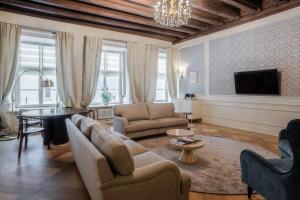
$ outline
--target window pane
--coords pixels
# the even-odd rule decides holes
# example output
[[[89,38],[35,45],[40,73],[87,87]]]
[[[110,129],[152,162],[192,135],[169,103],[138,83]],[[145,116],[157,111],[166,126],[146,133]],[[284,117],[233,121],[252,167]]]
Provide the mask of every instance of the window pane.
[[[38,90],[39,86],[39,75],[33,75],[23,74],[23,75],[20,79],[19,83],[20,87],[21,90],[26,89],[34,89]]]
[[[167,91],[163,90],[156,90],[156,100],[159,101],[166,101],[166,98],[165,95],[166,97],[165,92]]]
[[[120,44],[115,42],[111,43],[104,42],[102,49],[100,69],[100,73],[97,85],[96,95],[95,96],[92,103],[95,104],[103,103],[101,99],[101,88],[108,87],[108,92],[112,93],[113,98],[110,103],[123,103],[124,101],[129,102],[129,85],[127,77],[126,79],[127,74],[125,62],[126,52],[125,44],[123,43]]]
[[[55,47],[53,46],[43,46],[43,68],[56,68],[56,62],[55,51]]]
[[[21,34],[21,39],[19,55],[19,59],[18,74],[23,73],[21,78],[17,83],[16,94],[18,106],[31,106],[29,105],[39,106],[53,104],[57,103],[56,78],[56,71],[55,48],[55,39],[54,34],[46,32],[36,31],[32,30],[22,29]],[[43,73],[48,79],[53,81],[55,87],[47,88],[41,88],[40,81],[46,78],[40,74]]]
[[[113,95],[112,103],[113,102],[120,102],[119,93],[120,76],[111,76],[107,75],[106,80],[106,85],[108,88],[110,93],[111,92]]]
[[[20,66],[21,67],[39,68],[39,45],[23,43],[21,43],[20,48],[20,56],[19,60]]]
[[[168,101],[167,81],[166,76],[166,52],[162,51],[160,51],[158,55],[158,68],[156,92],[156,101],[159,101],[164,102]]]
[[[56,98],[57,96],[56,91],[57,93],[56,89],[47,88],[43,88],[43,104],[55,104],[57,103],[57,99]]]
[[[120,53],[116,53],[108,52],[107,55],[107,71],[112,71],[119,72],[120,70],[120,64],[121,60],[120,57]]]
[[[20,93],[20,105],[38,105],[39,103],[39,91],[37,90],[21,90]]]

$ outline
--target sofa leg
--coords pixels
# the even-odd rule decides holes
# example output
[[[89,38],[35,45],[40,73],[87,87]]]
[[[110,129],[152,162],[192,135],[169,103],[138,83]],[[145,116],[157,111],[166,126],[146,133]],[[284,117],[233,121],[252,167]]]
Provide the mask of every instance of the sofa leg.
[[[251,198],[253,192],[253,189],[252,188],[248,186],[248,199],[252,199]]]

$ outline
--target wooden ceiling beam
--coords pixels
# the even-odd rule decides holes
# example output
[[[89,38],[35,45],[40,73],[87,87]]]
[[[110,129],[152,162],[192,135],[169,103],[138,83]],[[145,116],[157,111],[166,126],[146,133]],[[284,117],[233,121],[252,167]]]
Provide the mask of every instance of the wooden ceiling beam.
[[[240,13],[236,10],[231,9],[223,6],[216,5],[216,1],[215,1],[212,3],[211,4],[212,0],[205,0],[207,1],[200,0],[202,1],[193,0],[191,4],[192,9],[195,8],[208,13],[211,14],[228,19],[235,19],[239,17],[240,15]],[[155,6],[156,2],[157,1],[149,0],[127,0],[127,1],[136,3],[137,4],[144,5],[152,8]]]
[[[207,0],[205,1],[193,1],[191,4],[192,7],[203,11],[217,16],[222,17],[226,19],[233,20],[237,19],[240,17],[240,13],[237,9],[233,9],[229,7],[221,5],[220,5],[218,1]]]
[[[124,29],[128,31],[133,30],[135,33],[140,32],[139,36],[140,35],[147,37],[158,38],[156,37],[163,38],[167,41],[173,41],[179,38],[179,37],[169,35],[165,33],[165,30],[161,30],[156,28],[149,28],[149,27],[131,23],[125,23],[121,21],[113,20],[106,18],[89,15],[84,14],[76,12],[68,11],[61,9],[43,6],[26,2],[15,0],[1,0],[0,5],[9,6],[22,11],[30,12],[34,12],[42,15],[46,15],[54,17],[58,20],[61,19],[70,19],[79,22],[89,23],[91,24],[107,26],[113,27],[117,29]]]
[[[150,8],[141,5],[135,4],[133,4],[127,1],[123,0],[72,0],[74,1],[81,2],[86,4],[90,4],[107,8],[117,11],[133,14],[137,16],[142,16],[150,18],[153,18],[153,10]],[[173,28],[173,30],[180,31],[184,31],[185,33],[194,34],[192,33],[195,32],[194,26],[192,29],[191,27],[193,26],[185,27],[186,26],[178,28]],[[196,29],[200,30],[205,28],[206,27],[201,27]]]
[[[86,4],[82,5],[82,3],[78,2],[72,2],[68,0],[28,0],[29,2],[38,3],[49,6],[52,6],[68,10],[70,10],[78,12],[78,11],[87,14],[91,14],[102,17],[107,17],[113,19],[125,21],[135,23],[142,25],[152,27],[160,28],[162,30],[163,28],[166,34],[176,36],[181,38],[187,36],[186,30],[180,31],[179,32],[180,28],[174,29],[170,28],[166,29],[162,26],[157,24],[151,19],[146,17],[138,16],[118,11],[112,10],[105,8],[99,7],[92,5]],[[196,31],[192,32],[195,33]],[[191,33],[190,31],[188,34]]]
[[[254,13],[261,10],[261,5],[258,5],[254,3],[251,3],[251,1],[239,0],[218,0],[220,1],[235,7],[241,9],[242,11],[246,11],[248,13]]]
[[[192,19],[207,23],[211,25],[219,25],[223,24],[223,21],[215,18],[216,17],[208,17],[207,14],[202,13],[195,10],[193,10],[191,16]]]
[[[214,27],[208,30],[203,32],[198,32],[200,33],[184,38],[185,39],[180,39],[172,43],[176,44],[189,40],[199,37],[214,33],[223,30],[237,26],[256,20],[285,11],[296,7],[300,6],[300,0],[291,0],[287,3],[278,5],[279,6],[271,7],[269,8],[256,13],[257,14],[252,15],[248,15],[240,18],[239,20],[234,20],[236,21],[229,22],[222,26]]]
[[[134,3],[131,3],[135,1],[133,0],[132,2],[123,0],[124,1],[116,0],[111,0],[107,1],[103,0],[77,0],[81,2],[82,2],[101,6],[120,11],[125,12],[131,13],[136,15],[140,15],[153,18],[153,7],[148,6],[153,4],[153,2],[149,4],[149,2],[141,0],[142,1],[138,0]],[[193,14],[192,15],[192,19],[199,21],[204,22],[208,24],[215,25],[221,24],[223,23],[219,21],[210,17],[204,16],[200,16]]]

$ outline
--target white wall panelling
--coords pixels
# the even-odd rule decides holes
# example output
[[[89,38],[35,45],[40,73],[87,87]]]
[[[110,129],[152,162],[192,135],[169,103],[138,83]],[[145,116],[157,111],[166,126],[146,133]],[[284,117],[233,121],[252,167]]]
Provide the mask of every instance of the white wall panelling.
[[[295,97],[271,96],[255,96],[233,95],[214,95],[209,91],[211,81],[209,76],[212,72],[211,48],[210,43],[214,40],[221,40],[226,37],[231,37],[234,41],[234,35],[247,31],[253,31],[261,27],[268,27],[272,26],[272,23],[278,24],[284,20],[287,22],[291,21],[300,16],[300,7],[298,7],[293,9],[245,24],[195,39],[178,44],[175,46],[182,49],[200,44],[204,44],[204,95],[198,95],[197,97],[201,102],[201,110],[202,119],[204,122],[242,129],[266,134],[277,135],[280,130],[286,127],[289,121],[296,118],[300,118],[300,97],[298,97],[299,91]],[[295,33],[294,38],[300,37],[300,31],[297,37]],[[222,70],[223,66],[219,66],[218,70]],[[300,68],[299,63],[295,67]],[[283,34],[286,30],[281,30]],[[294,93],[288,96],[293,96]],[[294,48],[300,48],[299,46]]]

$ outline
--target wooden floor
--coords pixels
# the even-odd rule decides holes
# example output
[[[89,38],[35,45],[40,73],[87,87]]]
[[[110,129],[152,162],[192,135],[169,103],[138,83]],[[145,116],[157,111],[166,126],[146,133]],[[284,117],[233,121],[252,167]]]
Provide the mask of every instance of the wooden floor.
[[[23,151],[20,162],[17,161],[17,155],[18,141],[16,140],[5,142],[0,142],[0,200],[65,200],[81,200],[90,199],[78,172],[68,145],[53,146],[49,152],[42,144],[42,139],[40,135],[30,136],[27,151]],[[269,136],[260,134],[242,131],[218,126],[205,124],[195,124],[192,129],[206,135],[215,135],[256,144],[261,146],[277,154],[277,138],[273,136]],[[190,193],[190,200],[245,200],[248,198],[244,195],[217,195],[198,193],[193,193]],[[258,195],[254,195],[253,200],[264,200]]]

